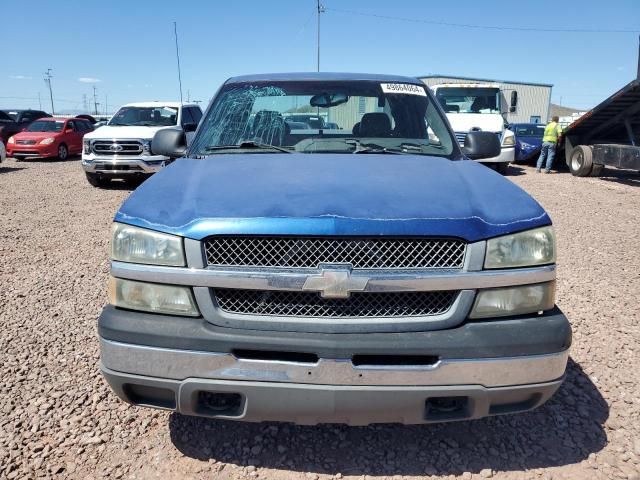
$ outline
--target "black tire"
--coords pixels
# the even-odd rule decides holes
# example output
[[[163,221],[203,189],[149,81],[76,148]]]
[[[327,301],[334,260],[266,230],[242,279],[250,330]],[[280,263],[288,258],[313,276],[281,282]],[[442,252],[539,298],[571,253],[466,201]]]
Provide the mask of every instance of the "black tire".
[[[598,177],[601,175],[604,168],[604,165],[598,164],[593,164],[592,171],[591,169],[590,176],[594,177]]]
[[[106,179],[98,175],[90,173],[86,173],[86,176],[87,180],[92,186],[97,187],[104,187],[108,181],[108,179]]]
[[[591,146],[587,145],[579,145],[574,147],[570,155],[569,168],[573,176],[584,177],[590,175],[593,168],[593,151]]]
[[[61,143],[58,148],[58,156],[57,156],[59,160],[64,161],[68,159],[69,155],[69,151],[67,146],[63,143]]]
[[[496,163],[496,171],[502,175],[507,175],[509,164],[508,162],[498,162],[500,163]]]

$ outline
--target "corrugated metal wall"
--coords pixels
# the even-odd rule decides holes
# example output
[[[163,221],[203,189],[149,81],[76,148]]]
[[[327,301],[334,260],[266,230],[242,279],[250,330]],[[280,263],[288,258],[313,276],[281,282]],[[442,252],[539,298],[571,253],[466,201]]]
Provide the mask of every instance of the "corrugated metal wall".
[[[549,110],[551,94],[551,87],[547,86],[515,83],[510,83],[498,81],[477,79],[478,80],[446,77],[422,77],[419,79],[429,86],[445,83],[491,83],[499,85],[503,95],[502,101],[508,110],[512,90],[518,91],[518,103],[516,112],[512,113],[507,113],[506,118],[509,123],[516,123],[520,122],[527,123],[532,121],[532,117],[540,116],[540,123],[547,123],[549,115]]]

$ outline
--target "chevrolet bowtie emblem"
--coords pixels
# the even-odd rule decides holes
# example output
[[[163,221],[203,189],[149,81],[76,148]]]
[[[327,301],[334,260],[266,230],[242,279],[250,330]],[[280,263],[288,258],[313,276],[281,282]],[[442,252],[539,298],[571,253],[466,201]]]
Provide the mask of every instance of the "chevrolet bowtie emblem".
[[[320,295],[324,298],[345,299],[350,297],[351,292],[364,291],[367,285],[369,278],[361,276],[351,276],[351,271],[347,269],[330,268],[328,269],[322,269],[319,275],[308,276],[303,286],[303,290],[320,292]]]

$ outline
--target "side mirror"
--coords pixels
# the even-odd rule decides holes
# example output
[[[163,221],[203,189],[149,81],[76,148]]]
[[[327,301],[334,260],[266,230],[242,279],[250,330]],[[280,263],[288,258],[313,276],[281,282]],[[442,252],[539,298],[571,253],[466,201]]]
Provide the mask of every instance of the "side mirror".
[[[197,128],[197,124],[192,122],[187,122],[183,124],[183,128],[184,132],[194,132]]]
[[[501,148],[500,141],[495,133],[482,131],[473,131],[466,134],[464,145],[463,152],[469,159],[480,159],[496,157],[501,153]]]
[[[172,159],[183,157],[186,152],[187,145],[185,132],[181,129],[177,128],[172,128],[168,129],[163,129],[156,132],[151,143],[151,148],[152,154],[166,156]]]
[[[510,105],[509,112],[512,113],[516,112],[517,105],[518,99],[518,92],[514,90],[514,91],[511,92]]]

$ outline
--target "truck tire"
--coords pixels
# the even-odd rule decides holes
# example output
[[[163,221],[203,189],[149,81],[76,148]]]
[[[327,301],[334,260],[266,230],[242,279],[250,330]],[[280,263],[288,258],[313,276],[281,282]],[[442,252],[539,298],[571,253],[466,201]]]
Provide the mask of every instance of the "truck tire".
[[[569,169],[574,176],[584,177],[590,175],[593,167],[592,156],[592,147],[588,145],[579,145],[574,147],[571,153],[569,165]]]
[[[604,165],[600,164],[593,164],[592,170],[591,171],[589,175],[593,177],[599,177],[601,174],[604,168]]]
[[[86,176],[87,180],[92,186],[97,187],[104,187],[108,181],[108,179],[102,178],[102,177],[95,174],[90,173],[86,173]]]

